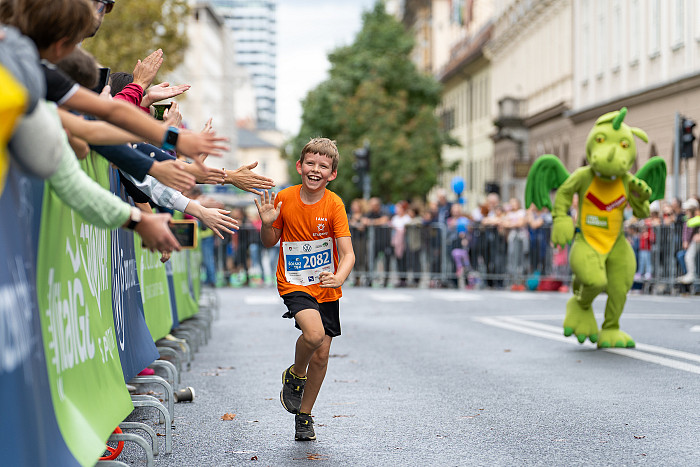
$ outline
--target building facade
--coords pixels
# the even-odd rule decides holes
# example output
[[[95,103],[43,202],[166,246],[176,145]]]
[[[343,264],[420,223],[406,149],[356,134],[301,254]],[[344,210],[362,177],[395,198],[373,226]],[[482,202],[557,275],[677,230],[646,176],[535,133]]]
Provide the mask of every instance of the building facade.
[[[233,110],[236,106],[234,89],[230,85],[236,75],[233,43],[228,29],[219,15],[206,3],[192,5],[190,16],[187,21],[188,48],[185,53],[183,63],[167,77],[172,84],[190,84],[191,88],[185,93],[175,99],[181,107],[184,125],[194,131],[200,131],[208,119],[212,117],[212,123],[216,133],[229,139],[230,151],[224,154],[223,159],[208,160],[208,163],[220,167],[234,168],[239,166],[235,150],[237,138],[236,124]]]
[[[572,105],[573,68],[572,63],[572,0],[513,0],[496,2],[494,13],[494,31],[492,39],[484,48],[491,62],[493,95],[491,104],[497,130],[494,135],[494,182],[500,189],[501,197],[523,199],[527,173],[532,162],[540,155],[550,153],[568,162],[571,142],[571,124],[566,116]]]
[[[668,168],[666,198],[677,197],[684,199],[698,193],[700,184],[699,146],[695,140],[695,157],[677,160],[678,119],[682,117],[700,122],[700,2],[692,0],[406,0],[400,3],[401,11],[397,14],[416,38],[415,63],[438,78],[443,84],[443,99],[437,111],[445,128],[461,146],[444,146],[442,156],[447,163],[460,162],[457,170],[444,173],[440,185],[447,190],[454,175],[464,178],[470,204],[486,195],[488,191],[497,190],[503,199],[514,197],[523,199],[527,173],[532,162],[542,154],[555,154],[571,172],[585,163],[585,140],[596,119],[606,112],[628,107],[627,123],[645,129],[650,139],[648,144],[639,141],[636,171],[652,156],[663,156]]]
[[[276,33],[277,29],[276,18],[277,0],[212,0],[211,3],[215,9],[225,20],[226,24],[232,32],[236,50],[235,63],[246,69],[250,76],[255,93],[257,128],[267,130],[276,128]]]
[[[666,198],[676,196],[684,199],[699,192],[700,178],[697,153],[692,159],[674,161],[674,151],[676,144],[676,114],[700,121],[700,3],[695,0],[577,0],[574,4],[574,16],[581,19],[574,23],[574,106],[569,116],[574,125],[572,141],[576,158],[582,158],[586,136],[598,115],[624,107],[628,108],[627,123],[645,129],[650,139],[648,145],[638,140],[638,168],[655,154],[666,159],[668,170]]]

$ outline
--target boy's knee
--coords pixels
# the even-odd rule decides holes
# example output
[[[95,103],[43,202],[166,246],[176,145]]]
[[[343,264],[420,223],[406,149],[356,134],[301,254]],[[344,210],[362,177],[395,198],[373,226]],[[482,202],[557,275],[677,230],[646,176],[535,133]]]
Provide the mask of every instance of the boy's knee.
[[[304,332],[303,337],[306,342],[310,347],[314,349],[318,349],[323,343],[325,335],[325,331],[322,329],[320,330],[315,330]]]

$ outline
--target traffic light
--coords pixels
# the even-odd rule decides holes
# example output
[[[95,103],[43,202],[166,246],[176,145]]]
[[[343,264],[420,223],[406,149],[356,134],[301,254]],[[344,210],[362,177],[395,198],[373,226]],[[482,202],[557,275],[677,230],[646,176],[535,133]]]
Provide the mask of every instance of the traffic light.
[[[357,171],[362,172],[368,172],[370,168],[370,149],[368,145],[366,145],[362,148],[354,149],[353,153],[355,157],[355,167]]]
[[[696,122],[686,117],[681,117],[680,140],[680,158],[688,159],[694,157],[694,150],[693,146],[695,138],[693,130],[696,125]]]

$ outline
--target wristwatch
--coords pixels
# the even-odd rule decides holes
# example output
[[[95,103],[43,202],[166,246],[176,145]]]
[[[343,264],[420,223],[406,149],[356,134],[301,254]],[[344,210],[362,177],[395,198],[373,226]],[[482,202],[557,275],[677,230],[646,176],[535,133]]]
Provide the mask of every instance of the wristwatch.
[[[135,228],[142,219],[142,212],[139,208],[135,207],[131,207],[130,219],[128,224],[127,224],[126,228],[130,230],[134,230]]]
[[[167,151],[171,150],[175,150],[178,138],[179,132],[178,128],[170,126],[165,134],[163,142],[161,148]]]

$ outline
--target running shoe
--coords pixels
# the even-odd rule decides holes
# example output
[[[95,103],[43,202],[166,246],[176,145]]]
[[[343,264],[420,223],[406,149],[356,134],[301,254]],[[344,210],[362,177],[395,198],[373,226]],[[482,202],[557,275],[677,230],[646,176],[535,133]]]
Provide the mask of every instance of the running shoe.
[[[300,413],[295,416],[295,440],[300,441],[306,441],[315,440],[316,437],[313,426],[314,424],[312,417],[308,414]]]
[[[283,387],[280,393],[280,400],[284,408],[289,412],[295,414],[299,413],[303,391],[307,377],[300,378],[293,374],[291,370],[293,365],[284,371],[282,377]]]

